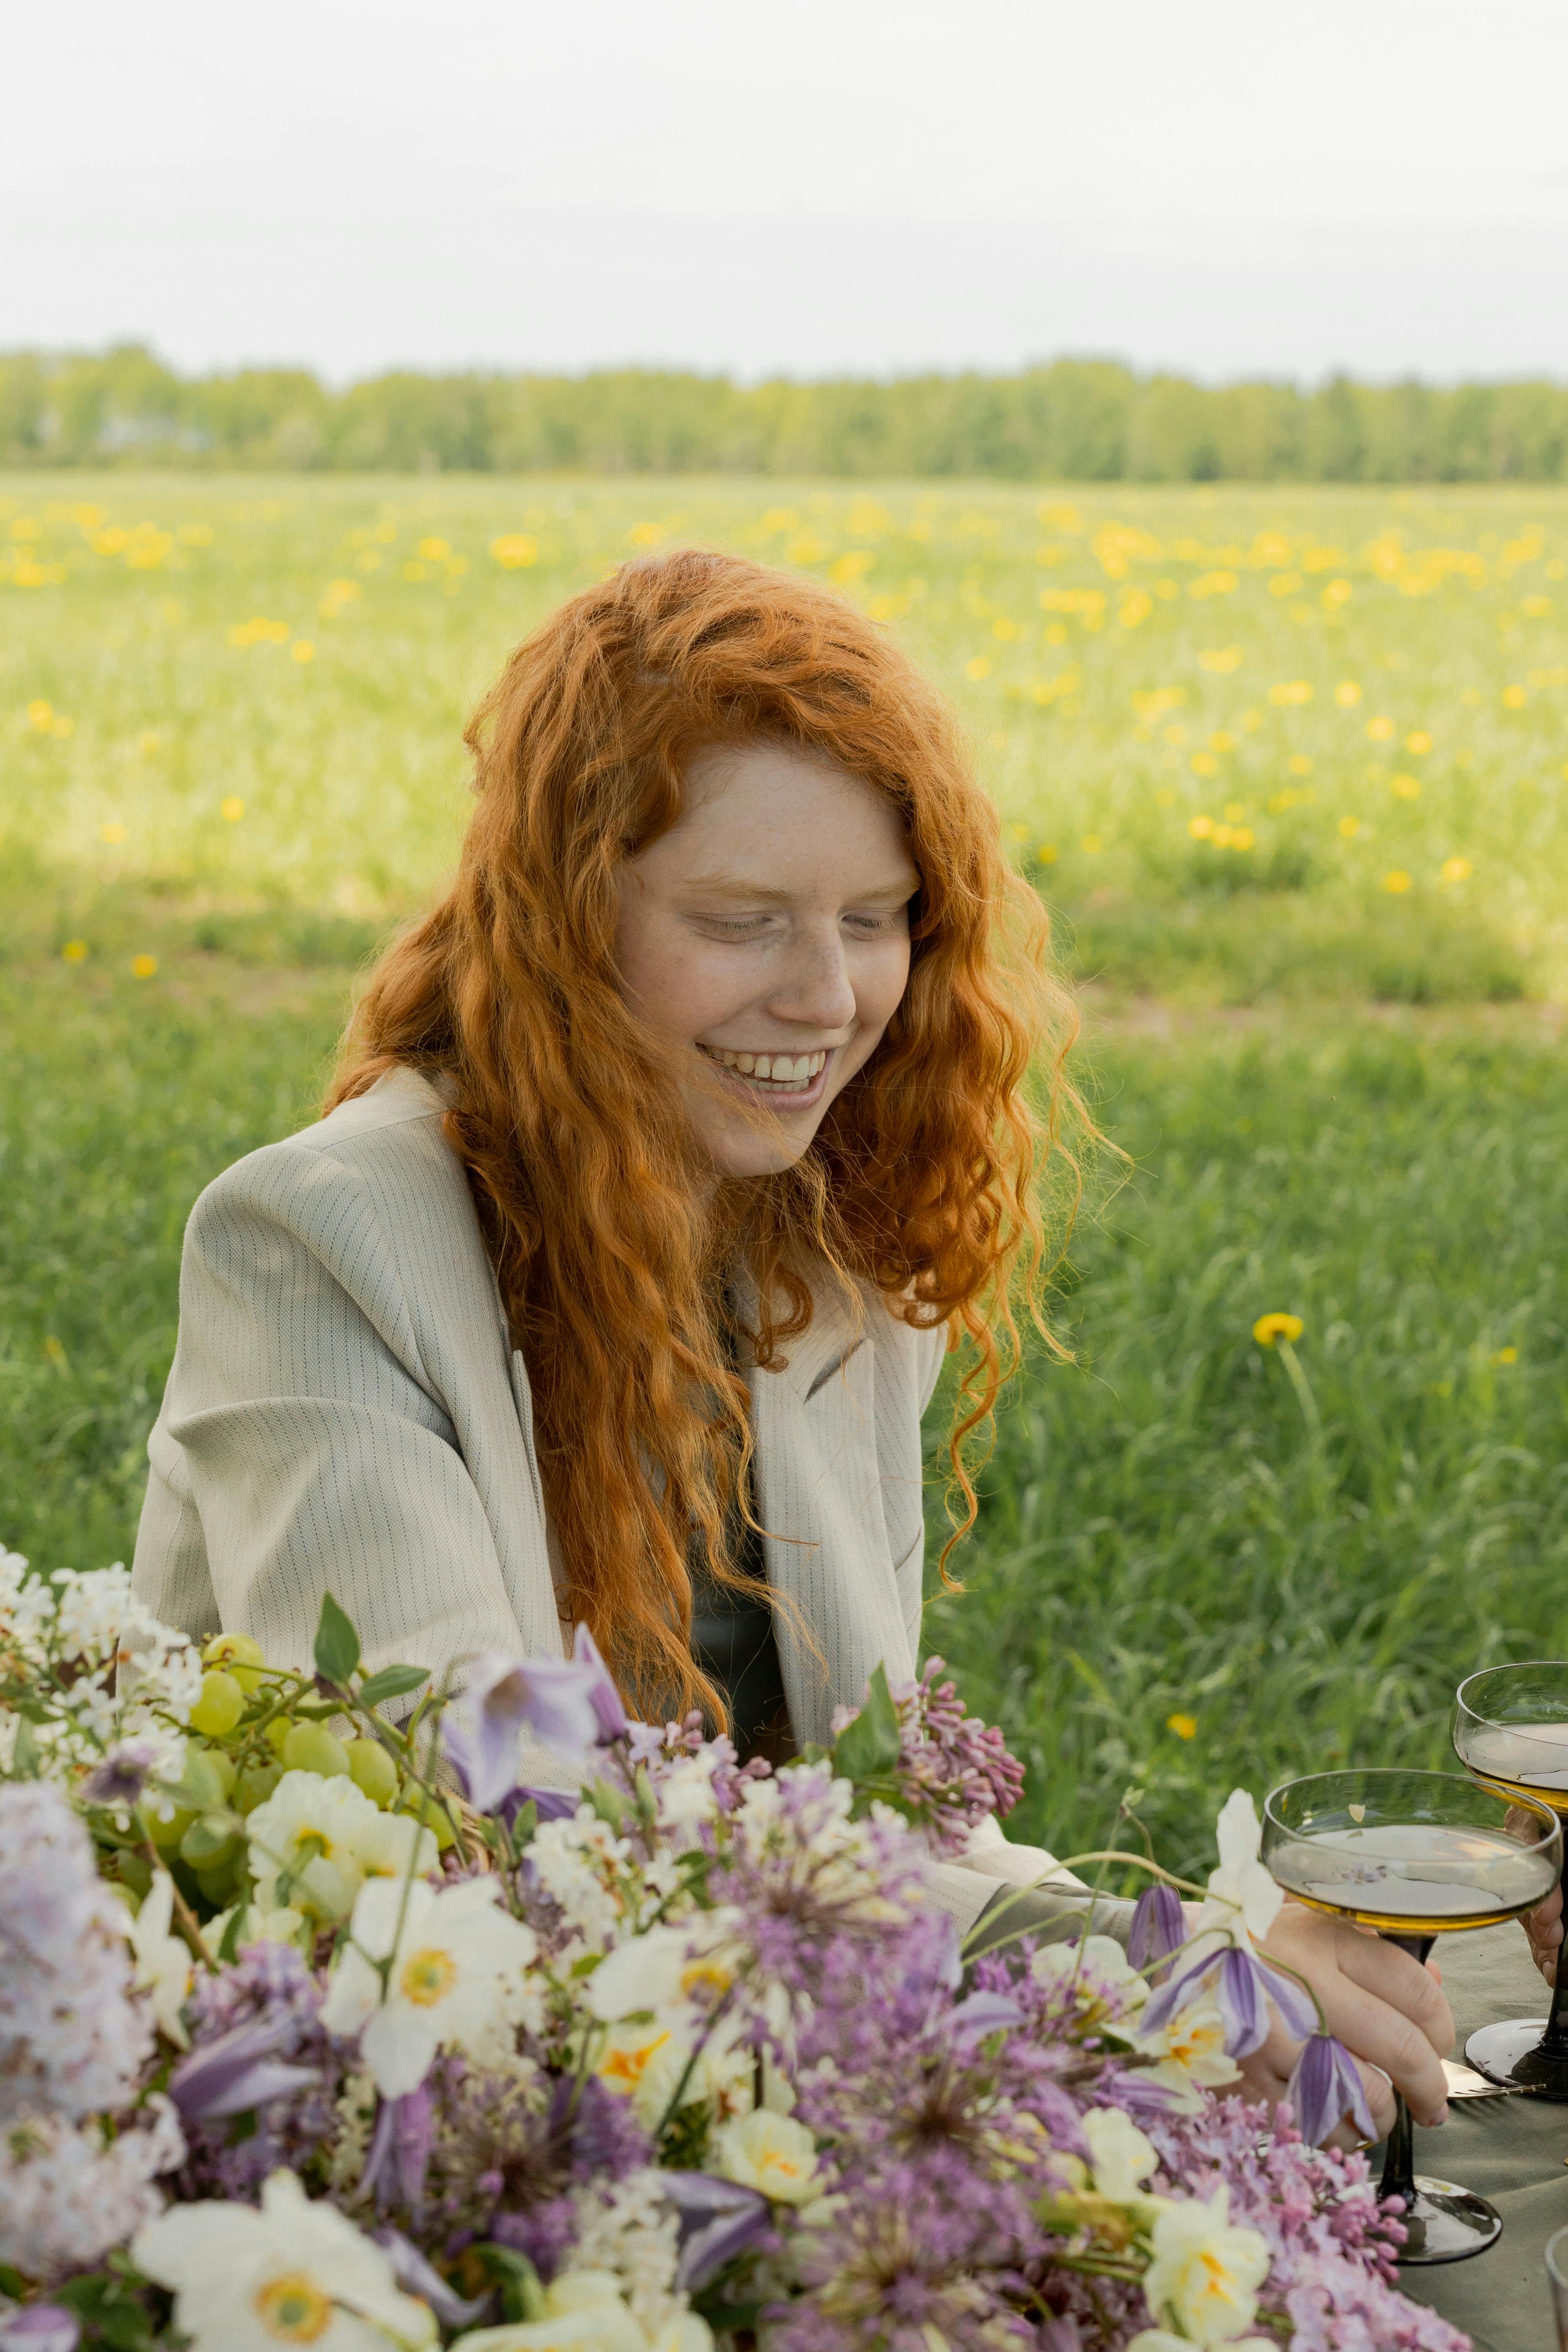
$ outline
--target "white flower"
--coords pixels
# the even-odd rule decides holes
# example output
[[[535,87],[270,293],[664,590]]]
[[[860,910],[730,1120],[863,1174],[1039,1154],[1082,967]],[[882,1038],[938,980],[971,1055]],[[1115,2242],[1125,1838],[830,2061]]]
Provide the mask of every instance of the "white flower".
[[[430,2307],[398,2290],[389,2255],[358,2231],[329,2200],[309,2201],[295,2175],[280,2169],[265,2183],[260,2210],[212,2200],[174,2206],[136,2233],[132,2256],[142,2272],[175,2294],[174,2325],[192,2340],[192,2352],[277,2352],[279,2345],[310,2346],[315,2352],[422,2352],[440,2340]]]
[[[11,2118],[0,2138],[0,2261],[46,2283],[91,2268],[163,2209],[163,2199],[154,2183],[184,2161],[185,2145],[173,2103],[155,2095],[106,2143],[100,2123],[72,2124],[61,2116],[33,2114],[20,2120]]]
[[[663,2012],[681,2001],[689,1955],[688,1938],[679,1929],[658,1924],[644,1934],[625,1940],[607,1954],[588,1979],[585,1999],[591,2013],[608,2023],[639,2012]]]
[[[688,2312],[688,2298],[674,2285],[679,2260],[679,2218],[668,2199],[664,2175],[655,2167],[643,2167],[610,2182],[603,2177],[574,2194],[576,2226],[572,2266],[578,2271],[604,2272],[613,2276],[637,2326],[647,2336],[655,2337]]]
[[[1131,1967],[1121,1946],[1110,1937],[1093,1934],[1077,1943],[1057,1942],[1041,1947],[1033,1956],[1030,1969],[1037,1981],[1051,1990],[1072,1989],[1077,2005],[1093,2015],[1108,2019],[1131,2016],[1147,2002],[1150,1989],[1146,1979]]]
[[[1092,2107],[1082,2116],[1082,2128],[1089,2146],[1094,2186],[1099,2194],[1115,2204],[1131,2205],[1142,2202],[1142,2185],[1156,2167],[1158,2155],[1150,2140],[1122,2110],[1112,2107]]]
[[[361,1886],[368,1877],[401,1878],[411,1871],[419,1875],[434,1867],[438,1853],[433,1833],[406,1814],[384,1815],[348,1778],[292,1770],[286,1772],[270,1796],[248,1816],[249,1864],[256,1882],[256,1902],[265,1911],[292,1906],[331,1922],[346,1916]]]
[[[252,1904],[241,1906],[233,1948],[237,1953],[262,1942],[298,1945],[306,1922],[306,1914],[291,1906],[268,1910]],[[236,1912],[233,1906],[206,1923],[203,1929],[203,1938],[215,1958],[219,1955]]]
[[[472,2331],[458,2338],[450,2352],[648,2352],[648,2338],[624,2302],[616,2278],[605,2271],[575,2268],[563,2273],[543,2292],[544,2315],[535,2320]]]
[[[629,1842],[617,1838],[606,1823],[584,1804],[574,1817],[541,1823],[529,1848],[529,1861],[537,1879],[586,1944],[602,1949],[623,1926],[626,1898],[623,1885],[633,1859]]]
[[[1210,2204],[1191,2201],[1165,2204],[1155,2216],[1152,2235],[1152,2258],[1142,2284],[1151,2310],[1191,2341],[1205,2347],[1233,2343],[1249,2330],[1257,2310],[1256,2291],[1270,2267],[1267,2242],[1257,2231],[1229,2223],[1227,2188],[1221,2187]]]
[[[1208,1875],[1207,1895],[1193,1926],[1194,1938],[1214,1930],[1230,1930],[1240,1942],[1262,1942],[1271,1928],[1284,1900],[1282,1891],[1260,1861],[1261,1830],[1252,1798],[1247,1791],[1234,1790],[1216,1819],[1219,1867]]]
[[[361,2055],[384,2097],[411,2093],[424,2078],[439,2046],[458,2047],[482,2057],[496,2052],[527,2000],[524,1975],[538,1952],[534,1933],[499,1906],[494,1879],[480,1876],[438,1892],[423,1881],[374,1879],[363,1885],[355,1902],[350,1938],[342,1948],[321,2015],[326,2030],[347,2035],[361,2032]],[[384,1987],[376,1963],[389,1963]]]
[[[1174,2093],[1179,2107],[1193,2113],[1200,2104],[1196,2086],[1214,2088],[1238,2080],[1241,2071],[1226,2050],[1226,2025],[1218,2008],[1200,1993],[1157,2031],[1131,2033],[1127,2038],[1133,2049],[1157,2061],[1145,2078]]]
[[[1164,2328],[1152,2328],[1139,2333],[1127,2346],[1127,2352],[1192,2352],[1191,2339],[1178,2336]],[[1276,2337],[1248,2336],[1236,2341],[1232,2352],[1279,2352],[1279,2340]]]
[[[184,1941],[170,1933],[174,1891],[170,1873],[161,1868],[154,1872],[152,1885],[134,1917],[127,1920],[126,1931],[135,1959],[133,1985],[149,1995],[158,2028],[177,2048],[189,2048],[189,2038],[180,2013],[193,1981],[193,1958]]]
[[[776,2203],[798,2205],[811,2200],[819,2187],[816,2148],[813,2134],[791,2116],[774,2114],[763,2107],[726,2122],[715,2137],[712,2168],[722,2177],[756,2190]]]
[[[719,1806],[712,1784],[717,1758],[710,1748],[698,1754],[677,1757],[660,1772],[654,1787],[660,1825],[680,1850],[694,1843],[694,1831],[717,1818]]]

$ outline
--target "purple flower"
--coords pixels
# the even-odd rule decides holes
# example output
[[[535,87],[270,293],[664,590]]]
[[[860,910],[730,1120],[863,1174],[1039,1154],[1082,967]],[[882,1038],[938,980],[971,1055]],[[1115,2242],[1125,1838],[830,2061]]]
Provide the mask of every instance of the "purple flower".
[[[1304,2137],[1313,2146],[1322,2146],[1347,2115],[1368,2142],[1377,2137],[1360,2073],[1347,2050],[1332,2036],[1314,2032],[1301,2046],[1286,2095],[1295,2110]]]
[[[572,1765],[579,1768],[604,1735],[605,1690],[614,1691],[602,1664],[562,1660],[514,1659],[494,1652],[479,1654],[469,1668],[465,1691],[443,1721],[443,1741],[448,1757],[462,1774],[471,1803],[489,1813],[519,1784],[520,1737],[525,1729]]]
[[[445,2328],[472,2327],[489,2302],[489,2291],[468,2301],[459,2296],[449,2284],[404,2235],[388,2224],[373,2232],[375,2242],[389,2253],[397,2286],[426,2302]]]
[[[161,1759],[158,1748],[148,1739],[123,1740],[109,1751],[80,1785],[82,1800],[89,1805],[130,1808],[137,1802]]]
[[[74,2352],[81,2336],[79,2323],[72,2313],[58,2304],[39,2303],[16,2310],[0,2318],[0,2347],[6,2352]]]
[[[1287,2032],[1297,2041],[1317,2031],[1316,2005],[1293,1978],[1268,1966],[1248,1949],[1226,1946],[1203,1954],[1177,1971],[1153,1992],[1139,2021],[1143,2030],[1155,2032],[1194,2000],[1202,1988],[1215,2002],[1225,2023],[1226,2052],[1234,2058],[1246,2056],[1259,2047],[1269,2032],[1268,2003],[1272,2001]]]
[[[1146,1887],[1135,1903],[1128,1939],[1128,1958],[1133,1967],[1142,1969],[1165,1959],[1181,1946],[1186,1937],[1183,1904],[1173,1888],[1156,1881]]]
[[[374,2190],[381,2206],[398,2205],[418,2221],[435,2137],[434,2102],[427,2081],[410,2093],[382,2103],[366,2158],[361,2185],[364,2190]]]
[[[589,1687],[589,1698],[599,1724],[598,1739],[600,1745],[608,1745],[626,1735],[629,1726],[617,1688],[585,1623],[576,1624],[574,1642],[574,1660],[590,1670],[595,1678]]]
[[[274,2099],[314,2086],[319,2079],[316,2070],[279,2061],[275,2053],[286,2042],[296,2039],[296,2025],[289,2014],[243,2022],[196,2049],[175,2068],[168,2090],[183,2117],[189,2121],[211,2121],[252,2112]]]
[[[769,2226],[771,2210],[767,2200],[757,2191],[704,2173],[672,2170],[659,2173],[659,2186],[680,2215],[679,2254],[675,2284],[680,2288],[695,2292],[708,2284],[731,2260],[752,2245]]]

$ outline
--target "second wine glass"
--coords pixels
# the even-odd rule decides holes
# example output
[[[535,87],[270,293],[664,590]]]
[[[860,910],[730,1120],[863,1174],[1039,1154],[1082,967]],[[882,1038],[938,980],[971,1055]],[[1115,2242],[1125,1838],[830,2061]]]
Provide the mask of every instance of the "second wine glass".
[[[1454,1708],[1453,1740],[1457,1754],[1476,1779],[1510,1801],[1548,1807],[1562,1820],[1568,1819],[1568,1663],[1534,1661],[1482,1670],[1459,1685]],[[1470,2065],[1495,2082],[1531,2091],[1551,2101],[1568,2104],[1568,1973],[1562,1947],[1549,2013],[1485,2026],[1468,2039],[1465,2054]]]

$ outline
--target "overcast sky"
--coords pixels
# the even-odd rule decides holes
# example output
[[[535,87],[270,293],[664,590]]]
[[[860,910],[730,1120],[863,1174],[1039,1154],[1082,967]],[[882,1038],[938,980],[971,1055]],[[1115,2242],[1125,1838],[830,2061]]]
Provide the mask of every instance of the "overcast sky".
[[[93,346],[132,336],[185,367],[297,361],[340,380],[394,363],[563,368],[640,361],[760,374],[1015,365],[1037,357],[1099,352],[1200,373],[1568,373],[1568,5],[1560,0],[268,0],[265,9],[195,0],[47,0],[6,11],[0,173],[0,345]]]

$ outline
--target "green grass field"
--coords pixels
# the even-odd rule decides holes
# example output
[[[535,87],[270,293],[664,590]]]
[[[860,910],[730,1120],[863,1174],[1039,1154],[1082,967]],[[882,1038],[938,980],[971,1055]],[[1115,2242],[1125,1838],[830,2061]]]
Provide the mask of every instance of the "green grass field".
[[[737,546],[837,578],[893,626],[960,703],[1018,856],[1050,899],[1089,1009],[1084,1067],[1105,1129],[1131,1160],[1100,1163],[1056,1305],[1077,1364],[1034,1362],[1003,1416],[963,1599],[937,1601],[929,1631],[1030,1761],[1029,1823],[1059,1844],[1097,1842],[1129,1782],[1172,1861],[1196,1853],[1215,1799],[1328,1760],[1437,1760],[1458,1675],[1493,1657],[1557,1653],[1568,1633],[1568,1089],[1559,1009],[1568,998],[1568,493],[1086,491],[476,479],[264,482],[74,476],[0,482],[0,1534],[43,1563],[89,1564],[129,1552],[144,1472],[142,1449],[172,1349],[180,1231],[195,1192],[226,1161],[310,1117],[357,967],[443,874],[466,811],[460,720],[509,646],[554,601],[637,548],[688,537]],[[1250,1326],[1273,1308],[1301,1315],[1304,1399]]]

